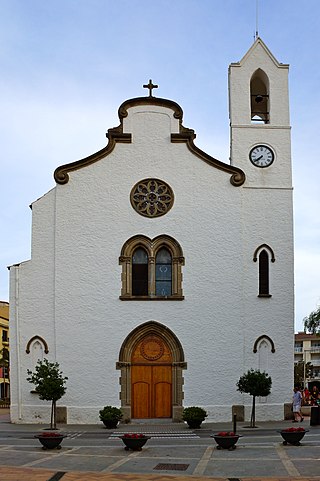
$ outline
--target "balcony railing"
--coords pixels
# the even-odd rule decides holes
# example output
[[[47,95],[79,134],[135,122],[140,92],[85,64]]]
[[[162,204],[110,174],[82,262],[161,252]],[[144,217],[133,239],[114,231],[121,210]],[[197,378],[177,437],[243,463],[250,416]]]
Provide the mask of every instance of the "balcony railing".
[[[311,353],[320,353],[320,346],[311,346]]]
[[[303,353],[303,351],[302,347],[294,347],[294,352],[297,353]]]

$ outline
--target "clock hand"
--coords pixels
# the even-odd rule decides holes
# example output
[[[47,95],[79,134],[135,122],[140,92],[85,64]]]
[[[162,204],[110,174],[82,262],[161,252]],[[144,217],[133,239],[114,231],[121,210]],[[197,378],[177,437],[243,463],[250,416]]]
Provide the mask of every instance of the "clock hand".
[[[257,161],[258,161],[262,159],[263,157],[263,155],[260,155],[259,157],[254,160]]]

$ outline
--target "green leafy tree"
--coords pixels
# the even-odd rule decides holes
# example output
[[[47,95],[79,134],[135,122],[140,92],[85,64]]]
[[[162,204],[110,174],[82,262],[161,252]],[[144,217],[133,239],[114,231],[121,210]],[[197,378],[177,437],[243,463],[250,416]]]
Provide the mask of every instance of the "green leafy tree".
[[[308,316],[303,319],[304,325],[304,331],[311,334],[316,334],[320,335],[320,305],[315,311],[311,312]]]
[[[27,369],[28,378],[27,376],[27,381],[35,385],[35,390],[38,394],[41,400],[47,400],[52,402],[51,407],[51,414],[50,429],[56,429],[56,402],[66,393],[66,383],[67,377],[63,377],[62,373],[59,369],[59,365],[57,362],[53,363],[49,362],[46,358],[42,361],[39,360],[35,368],[35,373]]]
[[[306,363],[303,361],[298,361],[298,362],[294,364],[294,385],[297,386],[304,387],[305,379],[313,377],[312,376],[313,370],[313,366],[310,361]]]
[[[251,418],[250,423],[250,427],[255,427],[255,401],[257,396],[268,396],[271,391],[272,381],[270,376],[266,373],[259,370],[255,370],[251,369],[247,373],[240,377],[239,381],[237,383],[237,390],[242,393],[246,393],[253,396]]]

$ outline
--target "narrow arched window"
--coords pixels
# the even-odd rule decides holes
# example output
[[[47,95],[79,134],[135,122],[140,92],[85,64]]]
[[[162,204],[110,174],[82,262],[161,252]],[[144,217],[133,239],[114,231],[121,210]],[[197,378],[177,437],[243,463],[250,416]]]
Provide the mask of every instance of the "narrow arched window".
[[[269,80],[265,72],[258,68],[251,78],[250,87],[251,109],[251,123],[263,123],[267,124],[270,120],[269,107]]]
[[[133,252],[132,263],[132,295],[137,296],[148,296],[148,256],[146,252],[143,248],[138,248]]]
[[[172,258],[170,252],[165,248],[161,248],[158,252],[156,256],[156,296],[161,296],[166,297],[171,296],[172,292]]]
[[[262,250],[259,255],[259,296],[269,296],[269,259],[268,254],[266,250]]]

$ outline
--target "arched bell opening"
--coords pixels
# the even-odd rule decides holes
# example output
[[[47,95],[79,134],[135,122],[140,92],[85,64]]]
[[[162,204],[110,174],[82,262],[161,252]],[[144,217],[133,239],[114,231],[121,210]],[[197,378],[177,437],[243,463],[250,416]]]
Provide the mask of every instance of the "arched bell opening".
[[[259,123],[268,124],[270,121],[269,89],[269,80],[267,76],[263,70],[259,69],[253,73],[250,83],[250,94],[251,116],[251,123]]]

